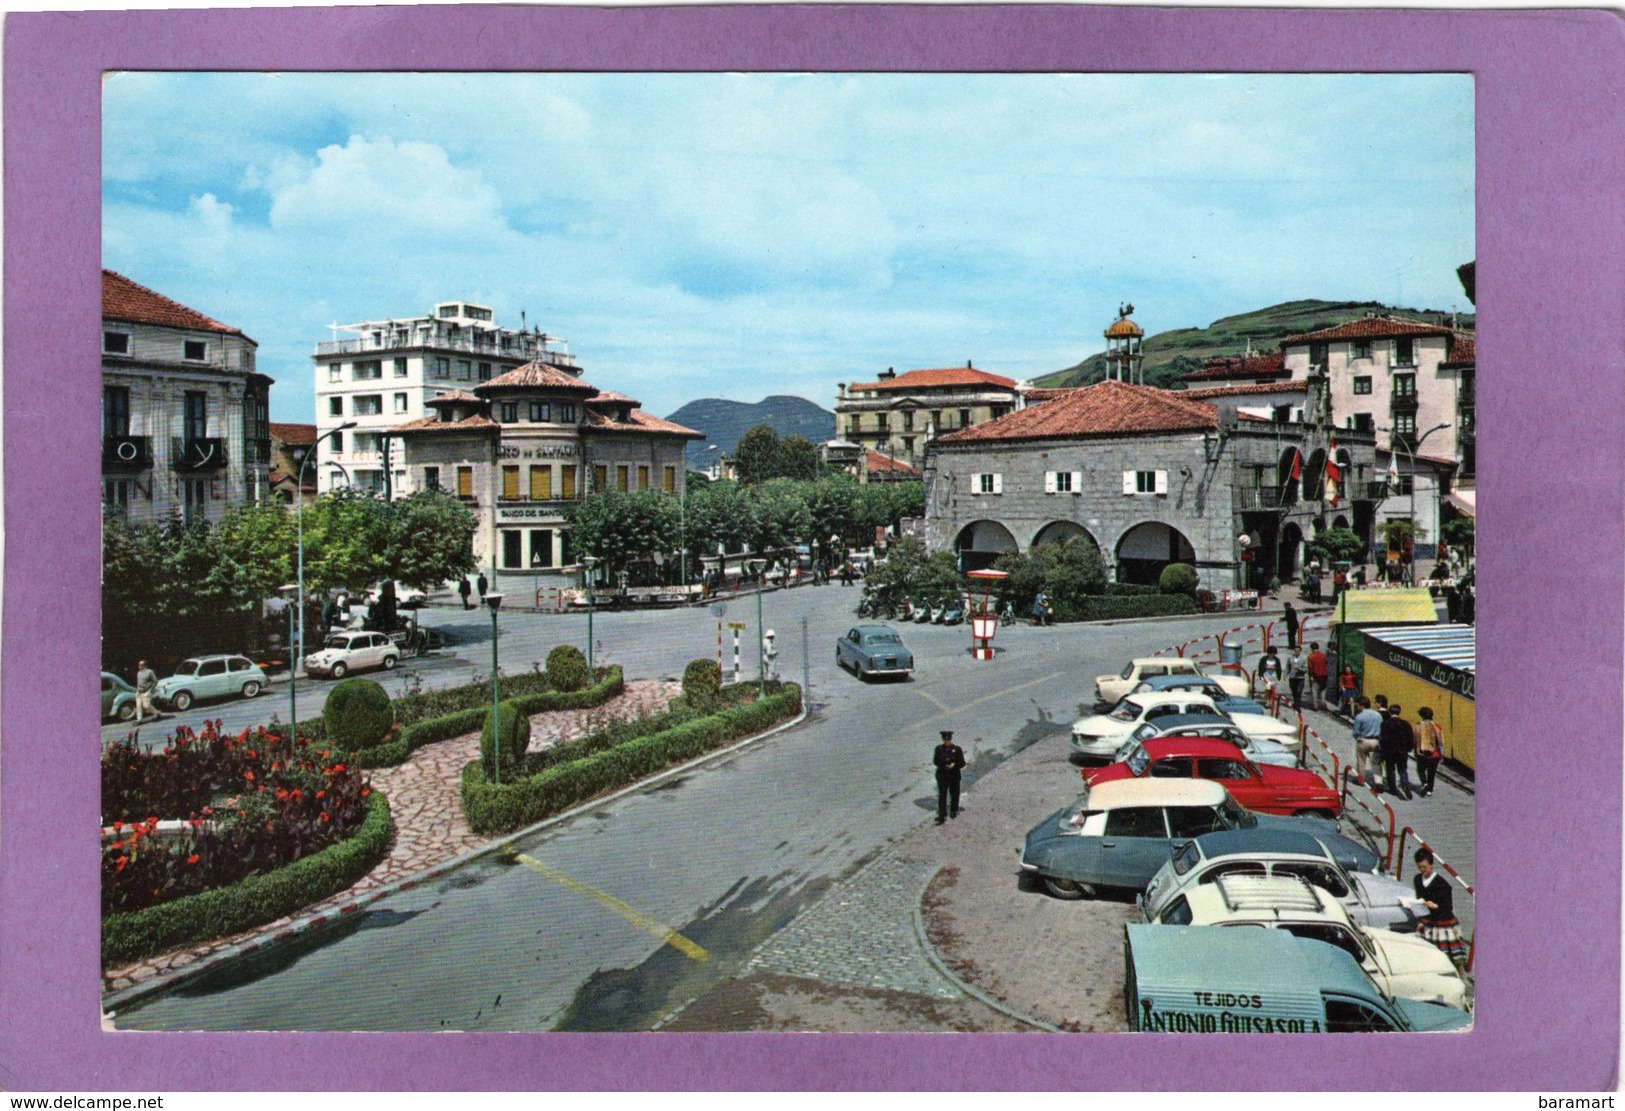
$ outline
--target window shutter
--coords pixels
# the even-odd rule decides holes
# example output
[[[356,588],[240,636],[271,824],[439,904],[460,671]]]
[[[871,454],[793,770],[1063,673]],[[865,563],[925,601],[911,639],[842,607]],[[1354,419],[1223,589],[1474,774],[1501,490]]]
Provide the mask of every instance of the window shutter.
[[[993,494],[1002,494],[1002,474],[995,474],[992,475],[993,481]]]
[[[1165,495],[1167,492],[1167,472],[1164,470],[1158,470],[1154,472],[1155,476],[1155,493],[1159,495]]]
[[[1057,472],[1045,471],[1045,493],[1052,494],[1056,492],[1057,484],[1056,480]]]
[[[1123,473],[1123,494],[1128,495],[1132,495],[1136,493],[1136,472],[1126,469]]]
[[[1082,486],[1082,478],[1083,476],[1081,471],[1073,471],[1071,474],[1071,492],[1074,494],[1081,494]]]
[[[979,473],[973,473],[970,477],[970,493],[977,494],[981,493],[981,483],[982,475]]]

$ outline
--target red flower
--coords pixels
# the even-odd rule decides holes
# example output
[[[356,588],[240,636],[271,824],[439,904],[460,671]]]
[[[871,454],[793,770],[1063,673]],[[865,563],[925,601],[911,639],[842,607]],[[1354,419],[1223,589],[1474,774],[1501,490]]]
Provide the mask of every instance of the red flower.
[[[128,863],[128,857],[122,855],[116,858],[116,866],[115,871],[122,871]]]
[[[325,797],[325,790],[318,790],[315,794],[315,799],[321,799]]]
[[[336,775],[344,772],[346,766],[342,763],[337,764],[331,769],[331,773]]]
[[[120,820],[115,820],[111,828],[116,832],[121,832],[125,824]]]
[[[319,817],[321,821],[326,822],[330,821],[330,815],[325,811],[320,813]]]
[[[250,749],[245,752],[245,758],[252,760],[258,758],[255,750]]]
[[[188,865],[194,865],[198,863],[199,857],[196,853],[185,858]]]
[[[368,797],[370,794],[370,788],[366,787],[363,787],[360,793],[361,797],[364,798]]]
[[[244,771],[245,779],[251,782],[255,780],[255,774],[251,771]]]

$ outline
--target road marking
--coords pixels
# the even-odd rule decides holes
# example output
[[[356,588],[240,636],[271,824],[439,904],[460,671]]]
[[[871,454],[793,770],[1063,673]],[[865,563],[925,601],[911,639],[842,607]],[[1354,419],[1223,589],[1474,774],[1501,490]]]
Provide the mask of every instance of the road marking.
[[[932,704],[945,713],[952,712],[951,708],[947,704],[928,692],[917,687],[910,686],[911,691]]]
[[[562,873],[525,854],[518,854],[515,859],[521,864],[578,893],[585,895],[602,904],[621,917],[697,962],[709,961],[709,954],[705,949],[665,926],[648,918],[629,906],[611,896]]]
[[[1006,696],[1025,689],[1057,678],[1066,676],[1068,672],[1063,671],[1049,674],[1036,679],[989,694],[952,708],[946,706],[936,698],[922,691],[915,689],[916,693],[942,708],[941,712],[924,719],[918,724],[924,724],[952,714],[961,712],[981,703]]]

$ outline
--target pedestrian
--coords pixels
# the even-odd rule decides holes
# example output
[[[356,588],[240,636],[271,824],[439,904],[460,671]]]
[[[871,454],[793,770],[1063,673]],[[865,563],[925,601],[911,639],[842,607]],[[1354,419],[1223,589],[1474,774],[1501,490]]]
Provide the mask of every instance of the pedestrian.
[[[1281,580],[1278,574],[1272,573],[1268,581],[1268,593],[1271,598],[1277,597],[1281,586]]]
[[[1321,649],[1319,642],[1310,642],[1310,650],[1306,659],[1306,670],[1311,698],[1311,707],[1316,710],[1325,710],[1328,692],[1328,677],[1329,673],[1327,656]]]
[[[1362,696],[1357,701],[1359,712],[1354,715],[1351,724],[1351,732],[1355,745],[1355,760],[1356,782],[1376,786],[1379,744],[1384,719],[1380,713],[1373,709],[1369,698]],[[1352,670],[1346,668],[1344,673],[1352,680]]]
[[[479,599],[481,604],[485,603],[489,583],[484,573],[480,572],[477,578],[477,586]]]
[[[1428,847],[1422,845],[1412,854],[1418,870],[1413,879],[1413,886],[1416,897],[1429,911],[1421,921],[1418,932],[1420,937],[1434,945],[1447,955],[1459,970],[1465,972],[1467,948],[1460,932],[1459,923],[1453,912],[1453,892],[1448,879],[1436,870],[1434,855]]]
[[[153,705],[153,699],[158,677],[145,660],[139,660],[136,678],[135,721],[138,725],[146,716],[158,717]]]
[[[1365,566],[1363,564],[1354,571],[1354,585],[1362,588],[1367,585],[1367,574]]]
[[[1288,649],[1297,649],[1299,642],[1299,617],[1295,608],[1289,600],[1284,606],[1283,619],[1286,629]]]
[[[458,592],[461,597],[462,603],[465,610],[472,608],[470,601],[471,590],[471,586],[466,576],[459,579]]]
[[[853,585],[854,579],[854,568],[850,558],[842,562],[840,574],[843,587],[849,587]]]
[[[1402,706],[1393,704],[1381,726],[1379,743],[1387,791],[1396,796],[1402,793],[1406,800],[1412,799],[1413,795],[1408,772],[1408,768],[1415,744],[1415,731],[1411,723],[1402,717]]]
[[[1276,647],[1270,646],[1260,658],[1255,668],[1254,677],[1255,693],[1274,695],[1279,694],[1277,685],[1284,675]]]
[[[1418,710],[1419,720],[1415,726],[1415,758],[1418,776],[1418,794],[1424,797],[1430,796],[1434,789],[1438,767],[1442,760],[1442,731],[1433,718],[1433,709],[1424,706]]]
[[[1347,578],[1344,571],[1340,569],[1335,572],[1334,579],[1334,601],[1337,596],[1340,596],[1347,587]]]
[[[1311,566],[1303,581],[1303,597],[1310,602],[1319,603],[1321,599],[1321,587],[1320,578],[1317,570]]]
[[[1049,624],[1050,606],[1047,596],[1041,588],[1035,596],[1031,608],[1031,613],[1035,623],[1042,626]]]
[[[1356,677],[1351,667],[1345,666],[1338,674],[1338,703],[1340,712],[1347,716],[1352,716],[1355,705]]]
[[[937,824],[943,824],[948,818],[956,818],[959,810],[961,783],[961,772],[966,762],[962,748],[953,742],[953,731],[943,730],[940,734],[940,742],[933,752],[938,798]]]
[[[1301,712],[1303,694],[1307,677],[1307,667],[1305,657],[1297,648],[1293,648],[1286,662],[1287,681],[1292,695],[1293,710]]]

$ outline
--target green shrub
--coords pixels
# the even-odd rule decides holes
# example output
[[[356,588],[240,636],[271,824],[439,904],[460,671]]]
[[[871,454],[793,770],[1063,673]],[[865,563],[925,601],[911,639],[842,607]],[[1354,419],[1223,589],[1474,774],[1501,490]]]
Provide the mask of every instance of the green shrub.
[[[110,915],[102,920],[102,960],[104,968],[125,964],[181,945],[223,937],[284,917],[349,887],[378,864],[387,852],[391,828],[390,811],[385,795],[374,789],[369,796],[367,816],[355,834],[346,840],[269,873],[250,877],[230,886],[194,894],[133,912]]]
[[[1158,586],[1160,593],[1167,595],[1186,595],[1194,599],[1200,584],[1199,576],[1192,565],[1181,563],[1172,563],[1162,569]]]
[[[722,685],[720,664],[716,660],[708,658],[699,658],[689,662],[684,671],[682,681],[682,697],[688,705],[698,710],[708,710],[715,704]]]
[[[1146,584],[1109,582],[1105,585],[1104,594],[1109,597],[1152,596],[1160,593],[1159,588],[1154,585]]]
[[[379,684],[369,679],[354,678],[340,681],[331,690],[324,704],[323,716],[327,737],[348,750],[357,750],[373,747],[385,738],[395,721],[389,696]]]
[[[535,774],[499,785],[492,784],[480,761],[471,761],[462,772],[462,797],[465,814],[473,831],[486,833],[509,830],[532,824],[575,805],[693,759],[794,716],[802,708],[800,687],[788,683],[771,685],[768,697],[706,715],[656,715],[677,723],[647,734],[630,722],[637,737],[594,749],[596,737],[546,751],[555,760]]]
[[[397,698],[393,704],[397,722],[404,726],[463,710],[488,706],[491,701],[491,686],[488,680],[443,689],[410,694]],[[500,699],[505,700],[522,695],[543,693],[552,689],[538,663],[533,671],[499,677],[498,684]]]
[[[494,769],[500,767],[501,775],[494,778],[504,781],[512,780],[522,764],[530,739],[530,719],[512,702],[500,703],[495,719],[488,711],[480,739],[481,764],[487,777],[493,777]]]
[[[1131,597],[1100,597],[1084,599],[1074,610],[1075,615],[1060,619],[1083,621],[1121,620],[1133,618],[1193,614],[1199,612],[1196,602],[1187,595],[1172,594]]]
[[[577,692],[589,685],[591,679],[585,657],[581,651],[572,645],[558,645],[548,654],[545,670],[548,681],[555,690],[562,692]]]

